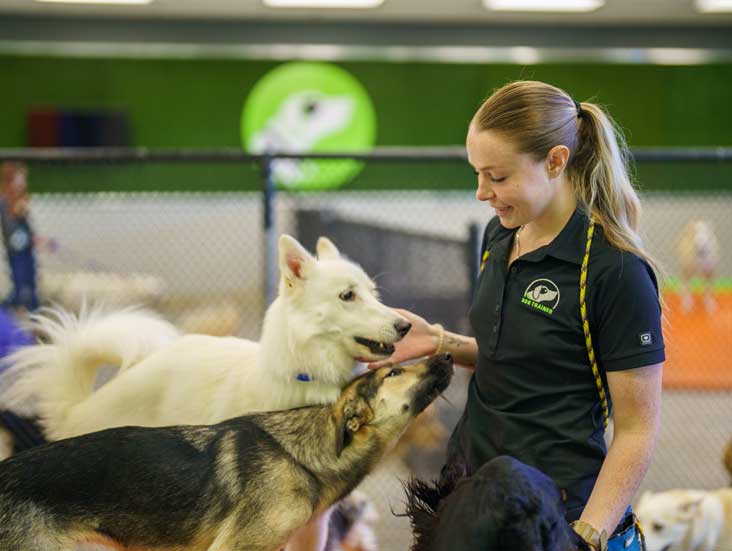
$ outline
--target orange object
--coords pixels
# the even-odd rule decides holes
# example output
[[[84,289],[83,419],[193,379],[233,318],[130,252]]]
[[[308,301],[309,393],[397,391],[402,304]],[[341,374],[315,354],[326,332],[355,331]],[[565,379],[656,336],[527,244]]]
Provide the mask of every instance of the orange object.
[[[716,390],[732,390],[732,291],[716,292],[717,309],[712,313],[707,312],[701,305],[701,301],[697,299],[695,308],[688,312],[683,312],[680,296],[675,293],[668,293],[664,296],[666,303],[665,313],[667,318],[664,328],[667,360],[664,366],[663,382],[664,388],[673,389]]]

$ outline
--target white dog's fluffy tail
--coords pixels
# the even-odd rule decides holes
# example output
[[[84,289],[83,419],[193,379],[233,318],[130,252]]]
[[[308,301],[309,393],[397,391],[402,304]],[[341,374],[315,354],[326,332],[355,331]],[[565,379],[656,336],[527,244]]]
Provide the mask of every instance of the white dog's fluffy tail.
[[[98,368],[102,366],[117,366],[121,372],[139,362],[159,348],[179,336],[179,332],[173,325],[151,312],[137,308],[129,308],[113,312],[84,308],[78,317],[61,309],[46,308],[31,317],[29,328],[40,337],[41,343],[19,349],[2,361],[9,367],[0,377],[0,408],[13,410],[21,414],[37,414],[48,434],[53,434],[53,426],[62,423],[72,408],[93,393]]]

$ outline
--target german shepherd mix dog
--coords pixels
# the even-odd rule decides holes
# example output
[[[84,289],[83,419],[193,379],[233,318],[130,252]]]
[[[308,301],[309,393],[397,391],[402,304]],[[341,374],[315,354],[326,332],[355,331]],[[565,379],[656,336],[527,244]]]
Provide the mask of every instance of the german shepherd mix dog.
[[[404,431],[410,421],[447,388],[453,374],[452,357],[444,354],[410,366],[381,368],[364,374],[347,385],[334,405],[312,406],[286,411],[243,416],[210,426],[181,426],[156,428],[128,427],[116,428],[55,442],[23,452],[0,463],[0,548],[4,551],[66,551],[81,543],[100,543],[137,551],[274,551],[284,546],[292,532],[355,488]]]

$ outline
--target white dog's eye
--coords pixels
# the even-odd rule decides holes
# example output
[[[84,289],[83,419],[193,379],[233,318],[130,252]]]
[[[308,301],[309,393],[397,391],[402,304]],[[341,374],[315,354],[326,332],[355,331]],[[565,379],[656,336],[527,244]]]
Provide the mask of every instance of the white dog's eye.
[[[665,525],[655,522],[653,523],[652,524],[652,529],[657,532],[659,532],[663,530],[664,526]]]
[[[355,299],[355,294],[352,290],[349,290],[342,292],[339,296],[340,299],[344,301],[351,301]]]

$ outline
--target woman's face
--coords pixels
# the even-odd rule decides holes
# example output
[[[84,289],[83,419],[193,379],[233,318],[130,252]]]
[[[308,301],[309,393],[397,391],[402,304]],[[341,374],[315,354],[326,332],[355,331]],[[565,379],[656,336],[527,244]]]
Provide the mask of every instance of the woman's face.
[[[500,133],[493,131],[479,131],[471,124],[468,133],[466,143],[468,158],[478,177],[477,199],[489,203],[495,210],[503,227],[514,228],[528,223],[540,216],[548,206],[556,191],[556,187],[551,181],[545,160],[537,161],[530,155],[518,152],[513,144]]]

